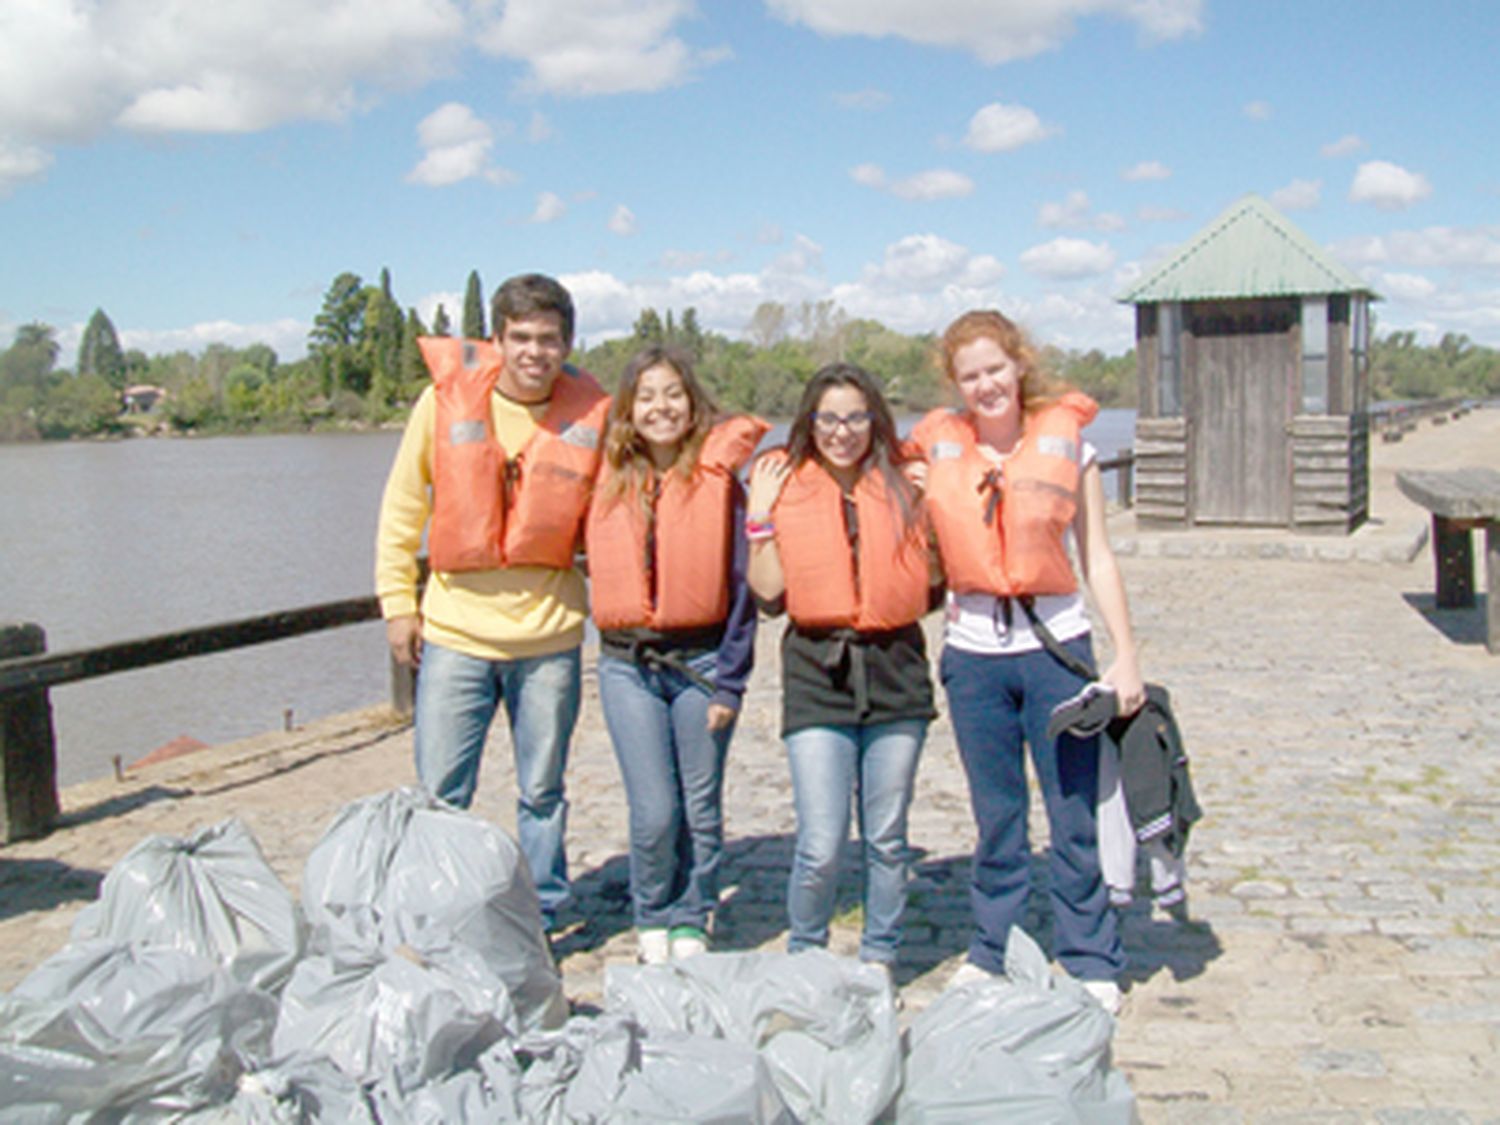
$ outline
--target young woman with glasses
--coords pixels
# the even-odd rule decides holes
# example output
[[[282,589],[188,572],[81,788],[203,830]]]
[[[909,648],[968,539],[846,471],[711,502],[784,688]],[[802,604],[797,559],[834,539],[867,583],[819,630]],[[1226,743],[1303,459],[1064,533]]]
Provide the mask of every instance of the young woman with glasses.
[[[907,815],[925,730],[935,711],[921,620],[933,604],[927,527],[886,402],[872,378],[858,366],[842,363],[823,367],[807,385],[784,449],[762,456],[752,468],[748,500],[749,584],[765,610],[790,617],[782,642],[783,732],[791,770],[797,821],[797,839],[788,892],[789,951],[826,946],[836,899],[840,850],[849,832],[851,794],[857,800],[865,876],[860,958],[891,969],[897,958],[908,876]]]

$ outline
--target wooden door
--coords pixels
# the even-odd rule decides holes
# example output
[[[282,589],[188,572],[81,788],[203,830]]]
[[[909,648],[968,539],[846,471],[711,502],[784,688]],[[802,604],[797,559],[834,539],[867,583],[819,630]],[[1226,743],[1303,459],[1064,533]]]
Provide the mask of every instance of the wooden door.
[[[1291,518],[1292,468],[1289,433],[1294,375],[1296,305],[1289,301],[1254,300],[1190,305],[1184,358],[1188,366],[1191,461],[1190,504],[1192,522],[1286,526]]]

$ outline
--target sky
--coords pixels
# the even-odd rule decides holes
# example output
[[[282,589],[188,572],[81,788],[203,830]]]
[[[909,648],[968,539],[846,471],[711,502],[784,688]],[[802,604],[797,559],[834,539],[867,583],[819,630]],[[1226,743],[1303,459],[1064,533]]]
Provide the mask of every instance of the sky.
[[[703,327],[740,338],[761,302],[825,302],[907,333],[937,331],[967,307],[1000,307],[1045,343],[1117,354],[1133,346],[1132,311],[1116,297],[1243,195],[1257,192],[1377,291],[1376,332],[1412,329],[1427,343],[1451,331],[1500,348],[1500,2],[1384,0],[292,0],[0,0],[0,347],[26,322],[52,324],[70,364],[84,323],[102,307],[127,347],[153,353],[262,342],[296,360],[333,278],[347,270],[372,283],[388,268],[397,299],[429,322],[440,301],[458,321],[467,275],[478,269],[487,296],[508,275],[538,270],[562,278],[577,300],[581,344],[629,333],[641,308],[696,312]]]

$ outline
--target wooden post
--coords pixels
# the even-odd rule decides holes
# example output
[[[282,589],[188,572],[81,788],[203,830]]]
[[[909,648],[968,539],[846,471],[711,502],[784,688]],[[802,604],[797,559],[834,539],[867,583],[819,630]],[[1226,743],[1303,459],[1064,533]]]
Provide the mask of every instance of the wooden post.
[[[1491,521],[1486,525],[1485,533],[1487,625],[1486,638],[1486,647],[1491,654],[1500,655],[1500,521]]]
[[[1433,514],[1433,547],[1436,566],[1436,605],[1440,608],[1467,608],[1475,605],[1472,535],[1468,524],[1454,521],[1442,516]]]
[[[1133,450],[1121,450],[1118,454],[1120,461],[1117,480],[1118,484],[1118,499],[1123,507],[1128,509],[1133,506],[1134,482],[1133,484],[1134,466]]]
[[[56,748],[48,689],[37,689],[0,694],[0,843],[45,835],[54,827],[60,810],[57,791]],[[0,624],[0,660],[42,654],[46,649],[45,631],[37,624]]]

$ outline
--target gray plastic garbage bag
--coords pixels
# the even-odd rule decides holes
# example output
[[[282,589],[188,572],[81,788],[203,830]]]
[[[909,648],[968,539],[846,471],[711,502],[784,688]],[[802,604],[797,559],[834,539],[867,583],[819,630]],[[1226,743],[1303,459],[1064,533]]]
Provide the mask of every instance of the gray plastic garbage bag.
[[[435,800],[418,788],[403,788],[350,804],[342,810],[309,855],[302,878],[303,905],[310,923],[326,932],[319,940],[329,949],[343,942],[392,948],[403,943],[422,950],[454,943],[474,949],[506,984],[523,1028],[560,1026],[568,1014],[560,977],[542,928],[540,908],[528,867],[515,841],[500,828]]]
[[[919,1123],[1001,1120],[1028,1125],[1128,1125],[1138,1120],[1135,1099],[1123,1075],[1111,1067],[1110,1048],[1115,1022],[1078,983],[1051,973],[1044,954],[1024,932],[1014,927],[1007,940],[1006,975],[946,991],[915,1019],[908,1034],[904,1085],[897,1103],[897,1121]]]
[[[410,1091],[404,1091],[389,1077],[370,1088],[380,1125],[449,1125],[462,1122],[526,1122],[519,1108],[519,1090],[522,1079],[521,1067],[513,1052],[511,1041],[501,1041],[483,1053],[474,1066]]]
[[[702,1125],[794,1125],[796,1120],[786,1106],[765,1064],[752,1047],[724,1039],[669,1032],[647,1035],[636,1023],[619,1016],[607,1014],[594,1019],[575,1018],[558,1031],[532,1033],[523,1037],[516,1050],[526,1066],[520,1087],[519,1104],[522,1120],[550,1125],[606,1121],[653,1122],[693,1122]]]
[[[653,1041],[664,1031],[720,1037],[755,1049],[765,1062],[787,1106],[800,1121],[867,1123],[880,1117],[897,1093],[901,1078],[900,1036],[890,979],[878,968],[816,950],[798,953],[708,954],[664,966],[611,966],[606,970],[605,1005],[609,1012],[627,1016],[644,1027]]]
[[[379,1125],[368,1096],[360,1084],[340,1071],[330,1060],[319,1056],[297,1055],[263,1069],[241,1075],[229,1102],[180,1118],[181,1125],[303,1125],[310,1122],[343,1125]]]
[[[417,951],[405,946],[389,951],[366,945],[362,957],[350,942],[330,954],[314,954],[300,961],[284,991],[272,1041],[275,1058],[302,1052],[325,1055],[348,1075],[366,1084],[390,1076],[403,1094],[466,1067],[494,1043],[517,1035],[518,1027],[507,988],[476,952],[460,945]]]
[[[135,946],[104,941],[74,942],[45,962],[0,1001],[0,1105],[7,1120],[43,1122],[100,1114],[110,1121],[159,1119],[223,1103],[231,1096],[242,1073],[265,1060],[276,1011],[275,998],[237,982],[214,960],[162,946]]]
[[[268,865],[250,830],[239,819],[229,819],[184,839],[160,835],[150,836],[130,850],[106,875],[98,900],[79,913],[71,933],[74,940],[106,939],[168,946],[220,960],[237,979],[274,993],[278,991],[303,951],[304,925],[299,906]]]

